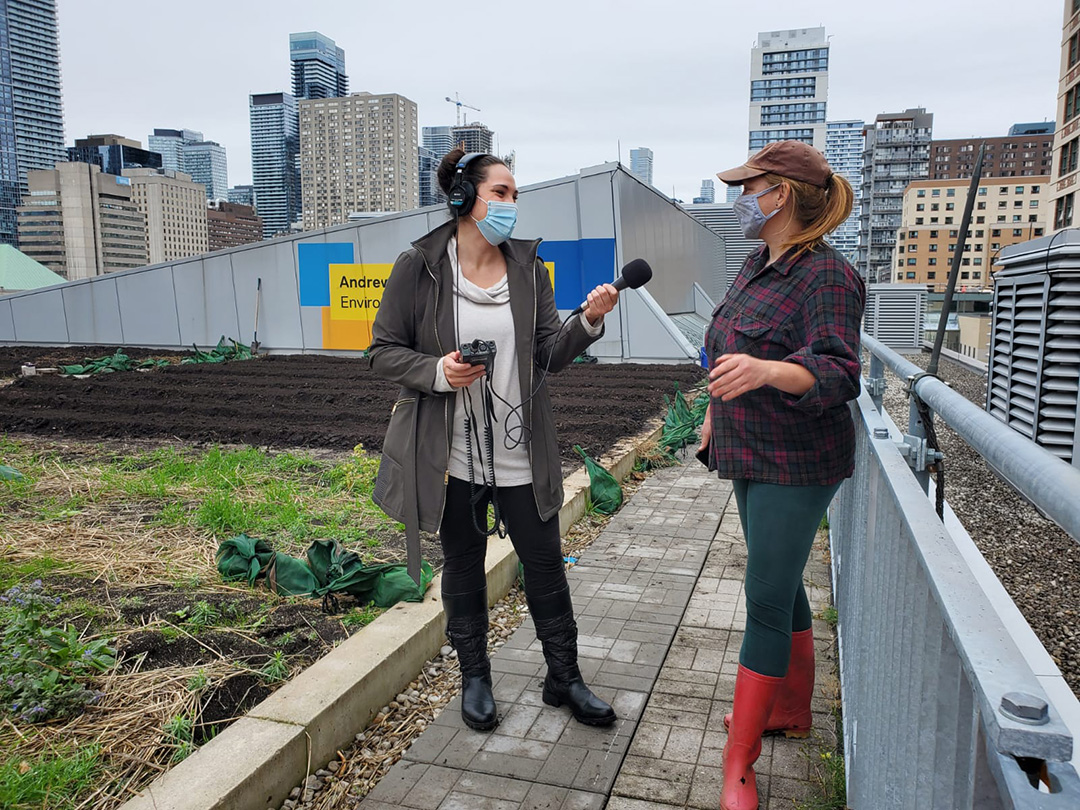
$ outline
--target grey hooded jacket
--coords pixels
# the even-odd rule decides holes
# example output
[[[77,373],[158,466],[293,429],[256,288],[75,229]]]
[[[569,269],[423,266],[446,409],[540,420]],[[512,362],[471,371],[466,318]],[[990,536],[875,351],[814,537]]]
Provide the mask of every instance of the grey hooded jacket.
[[[444,508],[450,445],[453,434],[455,395],[435,391],[437,367],[443,356],[458,348],[452,305],[452,272],[446,249],[457,225],[451,220],[422,237],[398,258],[388,280],[373,327],[373,339],[369,349],[370,366],[378,376],[402,385],[384,440],[382,459],[372,499],[390,516],[405,524],[408,536],[410,573],[419,578],[419,530],[438,532]],[[551,373],[563,369],[599,337],[590,337],[577,316],[562,329],[546,267],[536,256],[540,240],[508,240],[501,247],[506,259],[511,311],[514,322],[522,403],[526,401],[549,363]],[[540,518],[546,521],[557,514],[563,503],[562,472],[551,404],[545,385],[522,408],[523,423],[531,429],[529,449],[535,499]]]

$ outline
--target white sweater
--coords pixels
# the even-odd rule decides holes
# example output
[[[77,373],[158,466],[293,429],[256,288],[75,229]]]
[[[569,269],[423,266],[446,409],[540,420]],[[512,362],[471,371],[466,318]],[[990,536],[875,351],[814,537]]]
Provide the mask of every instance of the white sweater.
[[[475,339],[492,340],[496,343],[497,353],[490,382],[495,394],[516,407],[523,399],[519,382],[514,323],[511,311],[508,281],[506,275],[495,285],[485,290],[472,283],[459,272],[456,238],[451,238],[447,248],[454,279],[454,304],[458,343],[470,342]],[[495,476],[498,487],[520,486],[533,483],[527,443],[509,449],[505,445],[508,406],[496,398],[494,402],[493,429]],[[465,428],[465,388],[457,392],[452,444],[448,468],[449,475],[462,480],[469,480]],[[481,386],[482,377],[469,387],[480,443],[484,445],[483,408]],[[474,476],[478,484],[484,483],[487,477],[486,467],[481,465],[475,433],[473,443]],[[436,391],[447,393],[454,391],[446,379],[442,362],[437,365]],[[594,336],[601,334],[602,322],[593,327],[582,314],[582,321],[588,333]],[[520,409],[511,421],[511,428],[517,427]],[[520,428],[515,438],[520,440]]]

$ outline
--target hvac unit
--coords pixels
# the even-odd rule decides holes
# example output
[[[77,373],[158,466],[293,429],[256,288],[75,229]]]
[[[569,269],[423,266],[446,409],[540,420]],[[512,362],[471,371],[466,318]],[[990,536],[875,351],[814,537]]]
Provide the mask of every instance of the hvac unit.
[[[1072,229],[1004,249],[999,260],[1002,269],[996,274],[986,408],[991,414],[1067,462],[1080,467],[1080,229]]]
[[[864,331],[894,350],[904,351],[921,349],[923,324],[926,312],[927,294],[925,287],[911,284],[870,284],[867,288],[867,297],[864,318]]]

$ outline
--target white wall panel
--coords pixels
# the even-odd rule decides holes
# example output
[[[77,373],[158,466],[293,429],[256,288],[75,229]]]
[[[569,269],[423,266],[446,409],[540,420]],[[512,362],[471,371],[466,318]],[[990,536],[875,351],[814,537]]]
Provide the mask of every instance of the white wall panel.
[[[111,344],[118,347],[125,343],[117,295],[116,276],[110,275],[87,282],[61,287],[67,326],[67,341],[73,344]]]
[[[13,315],[10,301],[0,298],[0,342],[7,341],[15,341],[16,337]]]
[[[127,345],[142,346],[175,346],[181,341],[173,283],[172,266],[163,266],[135,273],[125,273],[115,279],[124,338]]]
[[[68,343],[67,324],[65,317],[63,295],[58,287],[40,292],[16,297],[11,300],[14,329],[17,341],[24,343],[49,343],[64,344]]]

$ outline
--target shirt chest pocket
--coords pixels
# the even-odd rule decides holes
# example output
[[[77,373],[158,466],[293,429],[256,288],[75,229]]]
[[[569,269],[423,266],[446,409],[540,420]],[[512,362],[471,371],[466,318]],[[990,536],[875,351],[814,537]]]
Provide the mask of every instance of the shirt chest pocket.
[[[725,349],[725,353],[741,353],[764,359],[780,359],[790,353],[784,345],[782,339],[782,331],[771,324],[748,315],[740,315],[730,322]]]

